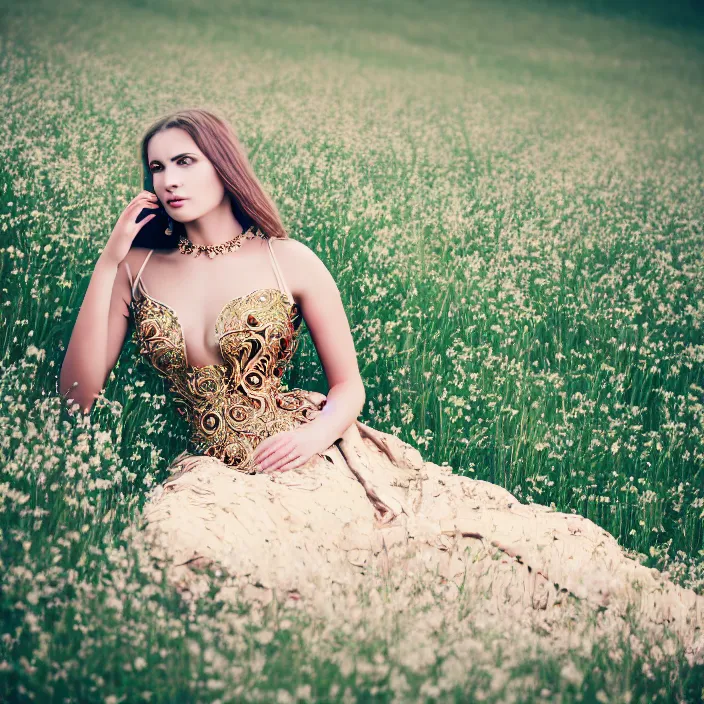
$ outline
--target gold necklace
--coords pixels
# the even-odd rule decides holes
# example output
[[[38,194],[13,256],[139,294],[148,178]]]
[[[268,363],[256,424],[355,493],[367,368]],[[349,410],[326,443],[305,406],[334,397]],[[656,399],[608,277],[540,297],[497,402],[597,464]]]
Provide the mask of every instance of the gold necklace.
[[[241,246],[243,239],[252,239],[255,237],[267,238],[267,236],[258,229],[250,235],[246,236],[255,226],[251,226],[231,240],[224,243],[216,245],[197,245],[191,242],[185,235],[181,235],[179,240],[178,247],[181,253],[185,254],[189,254],[193,253],[195,257],[199,257],[201,253],[205,252],[209,258],[214,258],[216,255],[231,251],[235,251]]]

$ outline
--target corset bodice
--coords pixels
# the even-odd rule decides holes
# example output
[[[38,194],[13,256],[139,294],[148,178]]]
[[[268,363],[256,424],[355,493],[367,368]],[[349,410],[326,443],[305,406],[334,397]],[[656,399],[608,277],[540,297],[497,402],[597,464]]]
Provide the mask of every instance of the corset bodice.
[[[200,366],[189,365],[182,328],[174,309],[148,295],[143,288],[135,296],[138,279],[133,286],[133,296],[130,306],[135,321],[135,335],[140,353],[168,382],[179,412],[191,426],[191,446],[195,452],[216,457],[237,470],[253,473],[253,451],[264,438],[308,421],[317,407],[301,389],[281,391],[281,379],[297,348],[299,326],[302,320],[297,304],[291,302],[284,291],[274,288],[259,289],[228,302],[217,317],[215,328],[223,363]]]

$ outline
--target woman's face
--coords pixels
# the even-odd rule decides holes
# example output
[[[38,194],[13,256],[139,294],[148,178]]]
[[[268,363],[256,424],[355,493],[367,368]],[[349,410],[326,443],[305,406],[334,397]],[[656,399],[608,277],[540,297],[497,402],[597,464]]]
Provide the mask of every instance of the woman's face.
[[[173,220],[184,223],[194,221],[214,209],[222,202],[225,195],[225,186],[212,164],[198,148],[192,138],[185,130],[178,128],[170,128],[154,135],[149,141],[147,149],[148,163],[152,176],[155,193],[167,212]],[[168,201],[177,195],[184,199],[180,207],[174,207]]]

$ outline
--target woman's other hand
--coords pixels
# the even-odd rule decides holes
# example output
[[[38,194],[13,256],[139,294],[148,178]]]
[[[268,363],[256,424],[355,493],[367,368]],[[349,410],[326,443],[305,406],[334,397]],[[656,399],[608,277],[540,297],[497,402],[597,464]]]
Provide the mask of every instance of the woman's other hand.
[[[304,464],[312,457],[328,447],[323,432],[311,423],[303,424],[292,430],[281,432],[264,439],[257,447],[254,452],[254,460],[257,473],[271,474],[275,472],[282,472],[297,468]]]

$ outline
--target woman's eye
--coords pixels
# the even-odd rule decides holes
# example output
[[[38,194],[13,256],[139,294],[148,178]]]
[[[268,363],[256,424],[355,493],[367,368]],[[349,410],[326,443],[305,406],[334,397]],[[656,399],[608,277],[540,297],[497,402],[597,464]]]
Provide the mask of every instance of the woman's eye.
[[[191,161],[192,161],[192,157],[185,156],[187,157],[183,157],[175,162],[178,164],[182,164],[180,163],[187,159]],[[153,166],[150,168],[150,172],[153,173],[159,168],[161,168],[158,166]],[[187,164],[185,165],[191,165],[189,164],[191,163]]]

